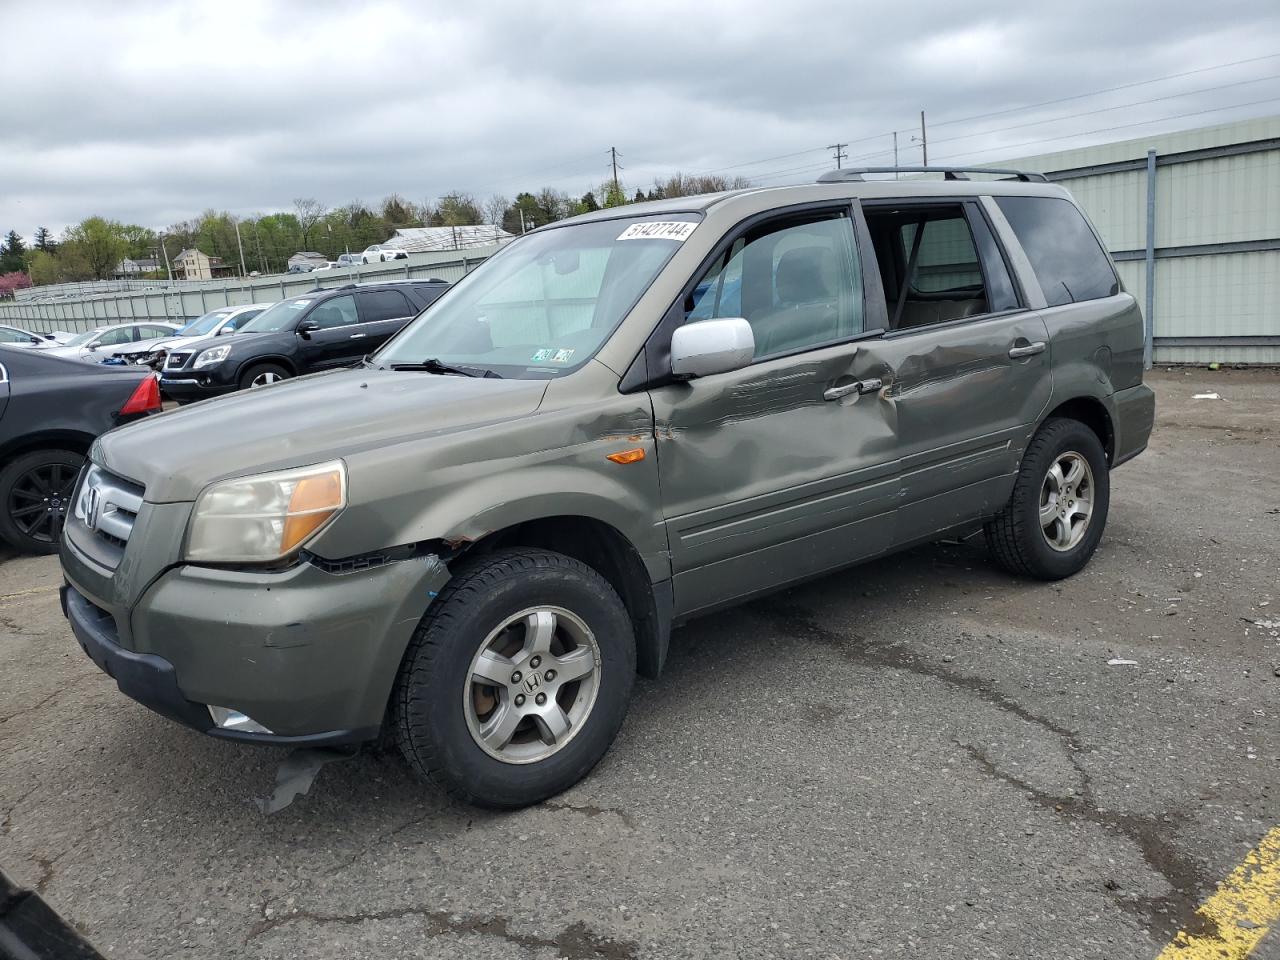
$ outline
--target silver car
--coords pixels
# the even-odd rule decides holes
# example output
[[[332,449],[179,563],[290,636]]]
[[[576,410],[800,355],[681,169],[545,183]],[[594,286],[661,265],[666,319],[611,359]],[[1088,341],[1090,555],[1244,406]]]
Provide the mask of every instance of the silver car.
[[[109,348],[171,336],[179,329],[179,325],[161,321],[144,321],[102,326],[76,335],[64,344],[38,348],[46,354],[94,362],[110,356]]]
[[[111,357],[130,363],[147,364],[158,370],[162,367],[170,348],[184,341],[196,338],[220,336],[232,334],[238,327],[267,309],[272,303],[256,303],[218,308],[191,321],[171,335],[128,343],[115,350],[108,351]]]

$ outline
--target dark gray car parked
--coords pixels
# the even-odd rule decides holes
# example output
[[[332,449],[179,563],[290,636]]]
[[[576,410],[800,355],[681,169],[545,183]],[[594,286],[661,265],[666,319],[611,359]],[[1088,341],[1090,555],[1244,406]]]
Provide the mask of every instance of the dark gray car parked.
[[[161,410],[155,377],[148,371],[92,365],[28,349],[0,346],[0,537],[19,551],[50,554],[56,552],[76,479],[94,438],[113,427]]]
[[[624,719],[635,673],[659,674],[673,623],[914,544],[984,530],[996,560],[1015,573],[1052,580],[1081,570],[1104,534],[1112,470],[1144,449],[1153,424],[1154,396],[1142,383],[1143,319],[1091,227],[1065,190],[1034,177],[873,181],[846,169],[809,186],[738,191],[609,209],[542,228],[516,240],[449,291],[360,368],[315,375],[176,412],[100,440],[64,540],[65,608],[78,641],[128,695],[202,732],[248,742],[331,745],[393,734],[413,769],[478,804],[514,808],[566,790],[601,759]],[[103,529],[91,506],[136,503],[127,528]]]

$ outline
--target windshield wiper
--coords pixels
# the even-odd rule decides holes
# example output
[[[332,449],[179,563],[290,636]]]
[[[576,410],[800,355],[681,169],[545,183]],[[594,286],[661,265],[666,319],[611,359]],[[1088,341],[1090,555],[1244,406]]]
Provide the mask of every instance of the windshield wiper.
[[[445,364],[437,358],[429,358],[419,363],[407,363],[391,364],[390,369],[394,371],[419,371],[438,374],[450,374],[470,377],[501,378],[501,375],[491,370],[483,368],[466,368]]]

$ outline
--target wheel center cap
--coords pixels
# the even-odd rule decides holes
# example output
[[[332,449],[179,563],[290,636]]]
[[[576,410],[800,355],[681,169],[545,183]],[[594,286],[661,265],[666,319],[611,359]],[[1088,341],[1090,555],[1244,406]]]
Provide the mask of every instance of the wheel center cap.
[[[536,673],[530,672],[523,681],[523,686],[527,692],[532,693],[536,692],[542,685],[542,678]]]

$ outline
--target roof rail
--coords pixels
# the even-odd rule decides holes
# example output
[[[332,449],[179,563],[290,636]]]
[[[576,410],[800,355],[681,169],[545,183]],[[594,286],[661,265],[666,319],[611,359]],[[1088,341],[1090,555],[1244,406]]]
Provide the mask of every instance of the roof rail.
[[[980,173],[1006,175],[1001,179],[1015,179],[1022,182],[1049,182],[1045,174],[1011,169],[976,167],[908,166],[863,167],[845,168],[828,171],[820,176],[817,182],[824,183],[855,181],[864,181],[864,174],[931,173],[942,173],[945,180],[969,180],[968,173]]]

